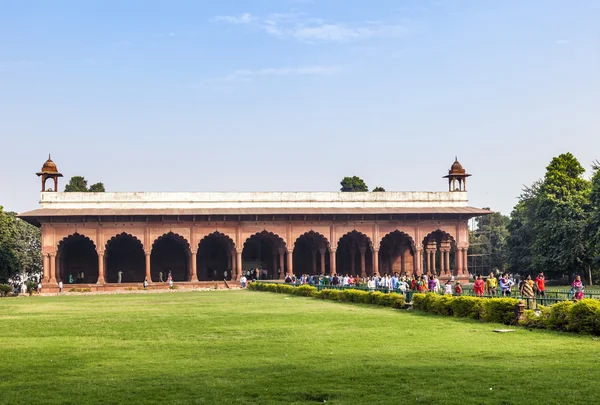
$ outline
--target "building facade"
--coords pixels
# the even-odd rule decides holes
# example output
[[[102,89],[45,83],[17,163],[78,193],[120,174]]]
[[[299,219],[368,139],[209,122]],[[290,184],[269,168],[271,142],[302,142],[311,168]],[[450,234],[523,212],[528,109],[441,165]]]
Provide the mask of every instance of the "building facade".
[[[436,274],[442,278],[467,278],[468,219],[491,212],[469,206],[466,189],[466,172],[456,160],[448,174],[449,192],[355,192],[157,193],[86,193],[58,192],[56,165],[49,159],[38,175],[42,176],[41,208],[19,215],[25,220],[41,228],[45,285],[54,286],[59,281],[83,284],[93,289],[105,289],[111,286],[143,282],[158,283],[171,273],[174,282],[198,284],[226,279],[238,279],[244,269],[262,268],[264,279],[283,279],[286,274],[350,274],[364,276],[389,273],[408,274]],[[47,179],[54,179],[54,189],[44,187]]]

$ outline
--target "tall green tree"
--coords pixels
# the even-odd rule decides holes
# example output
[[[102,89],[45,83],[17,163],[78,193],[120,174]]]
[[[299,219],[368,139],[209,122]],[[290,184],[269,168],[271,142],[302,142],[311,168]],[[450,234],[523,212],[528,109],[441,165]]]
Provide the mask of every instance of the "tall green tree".
[[[591,179],[590,202],[590,212],[588,220],[588,227],[587,232],[589,244],[590,268],[593,274],[593,280],[600,280],[600,162],[594,162],[593,167],[593,174]]]
[[[6,283],[8,279],[19,273],[20,267],[19,259],[13,248],[13,246],[16,234],[16,227],[14,215],[4,212],[3,207],[0,205],[0,283]]]
[[[105,192],[105,188],[103,182],[96,183],[92,185],[88,188],[88,183],[86,179],[82,176],[72,176],[69,182],[65,187],[65,192]]]
[[[508,247],[507,242],[509,234],[507,228],[510,220],[508,216],[496,212],[490,215],[482,216],[476,219],[476,228],[471,232],[469,253],[472,255],[479,255],[480,260],[473,261],[479,266],[482,273],[492,270],[497,269],[502,272],[508,268]]]
[[[103,183],[101,182],[93,184],[89,188],[89,192],[105,192],[105,188]]]
[[[82,176],[73,176],[69,181],[69,182],[65,187],[65,192],[86,192],[88,191],[87,180]]]
[[[20,219],[16,219],[15,224],[15,239],[13,245],[13,249],[19,261],[20,273],[30,275],[43,273],[43,268],[41,252],[41,230],[38,228]]]
[[[374,192],[384,192],[386,191],[385,188],[378,186],[377,186],[371,191]]]
[[[365,182],[360,178],[356,176],[351,177],[344,177],[340,183],[342,187],[341,188],[341,192],[367,192],[368,188]]]
[[[541,180],[537,180],[531,187],[525,187],[518,201],[511,214],[507,229],[509,233],[507,240],[508,256],[508,269],[514,273],[529,273],[539,270],[535,267],[534,260],[533,246],[535,242],[535,214],[539,198],[539,192],[541,184]]]
[[[547,169],[544,179],[540,187],[537,205],[535,211],[535,241],[533,245],[533,259],[535,267],[556,276],[572,276],[577,273],[584,274],[589,264],[588,245],[586,238],[586,230],[588,223],[588,215],[590,191],[590,182],[582,177],[585,170],[574,156],[570,153],[566,153],[553,158]]]

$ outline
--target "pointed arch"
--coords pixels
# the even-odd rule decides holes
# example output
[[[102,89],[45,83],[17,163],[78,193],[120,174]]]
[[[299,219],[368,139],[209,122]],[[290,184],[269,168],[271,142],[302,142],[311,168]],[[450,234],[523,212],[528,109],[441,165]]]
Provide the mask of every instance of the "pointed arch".
[[[275,233],[264,230],[249,236],[245,241],[242,250],[242,272],[253,271],[256,276],[262,279],[274,279],[278,277],[278,272],[279,264],[278,266],[279,249],[286,249],[286,244],[284,239]],[[285,254],[292,254],[290,252]]]
[[[88,284],[97,282],[99,274],[98,265],[98,256],[96,246],[90,238],[76,232],[60,240],[58,246],[56,260],[56,273],[57,281],[63,281],[64,284],[75,283],[84,283]]]
[[[416,272],[415,253],[415,244],[413,239],[406,233],[397,229],[383,236],[380,243],[379,259],[381,263],[380,270],[382,274],[388,274],[411,275]]]
[[[197,265],[197,278],[201,281],[210,281],[223,280],[226,271],[228,279],[232,276],[235,260],[235,242],[227,235],[218,231],[216,231],[204,236],[199,242],[197,246],[196,267]]]
[[[293,267],[296,274],[326,274],[329,267],[329,254],[326,253],[329,251],[329,242],[325,236],[318,232],[311,230],[299,236],[294,242],[293,259]]]
[[[375,266],[373,262],[374,256],[372,251],[373,247],[373,243],[369,237],[363,233],[356,230],[353,230],[341,236],[338,241],[336,255],[336,265],[338,274],[349,274],[363,276],[373,275]]]
[[[151,277],[153,281],[158,282],[167,280],[169,274],[171,274],[173,281],[183,282],[188,281],[191,273],[191,254],[189,242],[182,236],[176,233],[168,232],[158,237],[153,243],[150,258]]]
[[[424,273],[432,275],[448,276],[455,273],[457,266],[453,266],[455,257],[454,250],[456,247],[456,242],[454,238],[451,234],[440,229],[436,229],[425,236],[422,242],[424,251],[422,267],[424,269]]]
[[[119,282],[119,273],[121,273],[120,281],[124,283],[133,282],[143,282],[145,277],[145,255],[143,243],[134,236],[125,232],[123,232],[114,236],[106,242],[105,257],[106,262],[105,267],[105,276],[106,282],[113,283]]]

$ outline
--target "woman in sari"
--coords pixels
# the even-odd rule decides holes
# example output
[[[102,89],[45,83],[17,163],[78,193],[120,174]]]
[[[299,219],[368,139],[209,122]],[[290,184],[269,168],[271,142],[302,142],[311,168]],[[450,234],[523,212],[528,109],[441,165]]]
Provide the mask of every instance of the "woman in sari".
[[[474,292],[477,297],[483,297],[484,295],[485,287],[485,283],[481,275],[478,275],[476,280],[475,280],[473,288],[474,288]]]
[[[578,301],[582,299],[583,299],[584,293],[584,286],[579,275],[577,275],[573,283],[572,284],[572,291],[574,299]]]
[[[528,304],[528,309],[535,309],[536,306],[534,298],[535,294],[534,289],[534,282],[529,274],[526,279],[523,281],[520,292],[522,297],[526,299]]]

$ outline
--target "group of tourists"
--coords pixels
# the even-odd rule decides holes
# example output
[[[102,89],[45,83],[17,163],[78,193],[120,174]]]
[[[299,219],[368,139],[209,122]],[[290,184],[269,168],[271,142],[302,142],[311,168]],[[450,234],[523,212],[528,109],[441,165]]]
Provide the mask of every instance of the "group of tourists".
[[[430,292],[458,295],[462,294],[463,290],[461,282],[455,281],[453,276],[442,286],[439,279],[436,275],[405,276],[401,276],[397,273],[378,275],[367,277],[354,276],[350,274],[340,275],[336,274],[332,275],[315,275],[303,274],[298,278],[294,275],[287,275],[285,279],[285,283],[296,284],[304,284],[325,286],[358,287],[367,287],[370,291],[381,290],[390,292],[393,291],[404,293],[410,290],[422,293]]]
[[[421,293],[432,292],[451,295],[463,295],[463,285],[452,276],[442,285],[440,281],[436,275],[427,275],[401,276],[397,273],[365,277],[354,276],[350,274],[340,275],[315,275],[303,274],[298,278],[294,275],[288,275],[284,278],[286,283],[295,284],[304,284],[325,286],[360,287],[366,287],[370,290],[396,291],[402,293],[410,290]],[[497,296],[510,297],[516,290],[520,296],[526,299],[532,299],[536,297],[546,298],[546,279],[543,272],[539,272],[534,280],[530,275],[520,280],[507,273],[502,274],[498,279],[493,272],[486,279],[481,275],[476,276],[473,286],[474,295],[480,297],[489,296],[493,297]],[[572,298],[580,301],[583,297],[584,287],[580,276],[576,276],[571,289]]]

